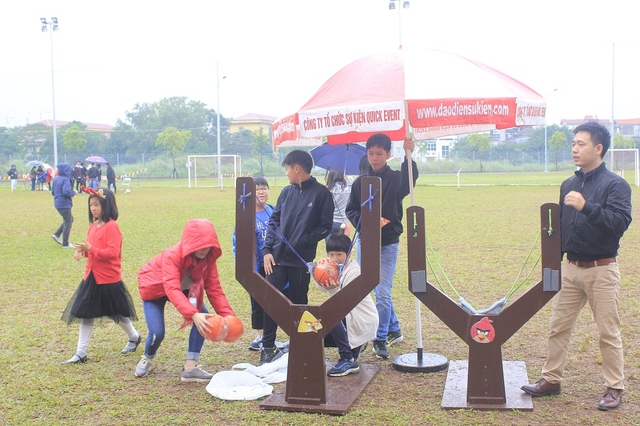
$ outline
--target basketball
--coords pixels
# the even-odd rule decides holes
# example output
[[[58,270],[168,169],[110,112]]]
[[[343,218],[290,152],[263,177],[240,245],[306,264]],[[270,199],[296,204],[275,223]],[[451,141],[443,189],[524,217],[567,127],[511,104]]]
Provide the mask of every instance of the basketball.
[[[326,285],[330,279],[337,280],[339,273],[339,269],[337,265],[332,261],[326,258],[319,261],[316,266],[314,270],[314,277],[318,284],[322,286]]]
[[[226,342],[233,342],[240,338],[243,333],[243,325],[240,319],[234,316],[225,316],[226,323],[228,327],[226,336],[223,340]]]
[[[227,323],[224,317],[215,314],[207,317],[207,321],[210,326],[210,330],[206,332],[206,338],[212,341],[219,341],[224,339],[227,335],[228,328]]]

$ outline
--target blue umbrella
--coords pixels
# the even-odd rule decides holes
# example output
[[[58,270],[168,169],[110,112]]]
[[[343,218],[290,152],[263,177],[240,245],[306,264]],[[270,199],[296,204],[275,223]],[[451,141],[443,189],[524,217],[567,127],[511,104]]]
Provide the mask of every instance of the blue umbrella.
[[[30,167],[42,165],[43,163],[41,161],[35,160],[31,160],[25,164],[26,167]]]
[[[315,165],[327,170],[332,169],[340,169],[347,175],[359,175],[359,164],[362,157],[366,156],[366,150],[363,146],[356,144],[329,145],[325,142],[324,144],[311,150],[310,153],[312,155]]]

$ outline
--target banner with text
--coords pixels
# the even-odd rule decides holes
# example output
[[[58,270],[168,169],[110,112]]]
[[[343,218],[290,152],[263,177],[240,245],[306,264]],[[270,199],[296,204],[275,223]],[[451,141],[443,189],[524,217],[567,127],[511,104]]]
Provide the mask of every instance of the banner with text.
[[[295,140],[297,137],[296,127],[298,118],[297,114],[293,114],[277,120],[272,124],[273,138],[273,143],[275,148],[284,141],[291,140]]]
[[[382,132],[400,129],[404,122],[404,101],[373,104],[298,112],[301,136],[309,137],[327,136],[354,132]]]
[[[533,125],[544,124],[544,118],[546,111],[546,105],[544,100],[536,101],[529,101],[513,98],[461,98],[457,99],[412,100],[408,101],[409,119],[412,127],[462,126],[471,125],[492,125],[499,129],[525,125]]]

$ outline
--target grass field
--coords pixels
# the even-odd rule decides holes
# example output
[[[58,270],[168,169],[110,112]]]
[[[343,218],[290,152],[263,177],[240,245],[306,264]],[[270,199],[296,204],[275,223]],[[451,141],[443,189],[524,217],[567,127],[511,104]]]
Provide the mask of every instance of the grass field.
[[[595,409],[602,393],[597,330],[588,307],[582,312],[573,334],[562,395],[535,400],[533,413],[503,412],[442,411],[440,405],[447,372],[431,374],[410,374],[393,371],[389,361],[377,360],[369,349],[361,362],[380,365],[381,370],[344,417],[260,410],[259,401],[235,402],[216,400],[204,390],[205,384],[180,383],[179,376],[187,345],[187,330],[178,331],[182,320],[173,307],[167,306],[167,336],[157,356],[153,373],[145,379],[134,378],[134,368],[144,348],[127,357],[118,353],[127,341],[121,329],[113,324],[97,325],[91,339],[87,364],[62,366],[61,362],[75,353],[78,326],[67,326],[58,319],[84,273],[84,264],[73,260],[71,251],[62,250],[50,237],[61,221],[49,192],[11,191],[4,183],[0,188],[0,215],[2,272],[0,278],[0,424],[92,424],[101,425],[182,424],[223,425],[258,424],[306,425],[527,424],[640,424],[640,393],[639,389],[640,343],[637,333],[640,316],[640,246],[640,227],[634,222],[622,241],[620,263],[622,278],[620,309],[626,364],[625,403],[617,411],[605,413]],[[559,185],[568,173],[508,174],[461,174],[461,184],[491,185],[455,187],[456,175],[421,175],[415,194],[415,204],[425,207],[428,236],[444,269],[457,290],[476,307],[485,307],[506,294],[522,266],[539,230],[539,205],[558,200]],[[250,300],[241,285],[236,282],[231,244],[235,210],[235,193],[230,180],[224,193],[215,188],[186,188],[186,181],[133,181],[130,194],[118,193],[120,216],[118,222],[124,236],[123,257],[123,278],[133,297],[140,320],[135,325],[146,338],[146,328],[136,284],[136,271],[154,255],[178,241],[185,222],[191,218],[208,218],[215,224],[224,252],[218,264],[223,285],[232,307],[248,328]],[[546,340],[551,308],[546,306],[503,346],[503,359],[526,361],[530,380],[536,381],[546,353]],[[391,348],[392,356],[415,351],[415,322],[414,299],[407,289],[406,241],[402,240],[393,296],[406,340]],[[258,363],[258,355],[245,349],[254,336],[249,329],[236,344],[205,342],[200,362],[211,372],[226,370],[238,362]],[[424,351],[442,354],[453,360],[467,358],[467,346],[423,306],[422,315]],[[82,240],[88,227],[86,195],[76,196],[71,241]],[[272,184],[271,200],[274,204],[285,178],[269,179]],[[640,218],[638,188],[633,187],[634,218]],[[540,278],[539,266],[514,299]],[[327,348],[327,357],[334,362],[338,354]],[[311,299],[318,302],[323,298],[312,290]]]

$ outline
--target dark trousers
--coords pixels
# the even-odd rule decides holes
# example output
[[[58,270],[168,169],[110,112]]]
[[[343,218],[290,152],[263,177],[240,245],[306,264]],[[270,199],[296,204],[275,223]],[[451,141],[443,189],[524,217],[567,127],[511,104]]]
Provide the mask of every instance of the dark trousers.
[[[310,281],[310,275],[307,267],[299,267],[281,266],[277,265],[273,267],[273,273],[266,276],[267,281],[291,300],[294,304],[308,304],[308,299],[307,295]],[[264,315],[264,319],[263,348],[273,348],[275,344],[277,325],[265,310]],[[290,284],[288,289],[284,290],[288,282]]]
[[[68,209],[57,209],[58,213],[63,217],[63,221],[59,228],[55,232],[54,234],[59,237],[62,236],[62,245],[67,246],[69,243],[69,237],[73,221],[74,220],[70,208]]]
[[[351,360],[354,356],[349,343],[347,331],[344,323],[341,321],[325,336],[324,341],[325,347],[337,347],[341,360]]]
[[[257,330],[262,330],[264,327],[264,311],[262,307],[250,296],[251,312],[251,319],[252,329]],[[264,267],[259,267],[258,273],[263,277],[265,277]]]

